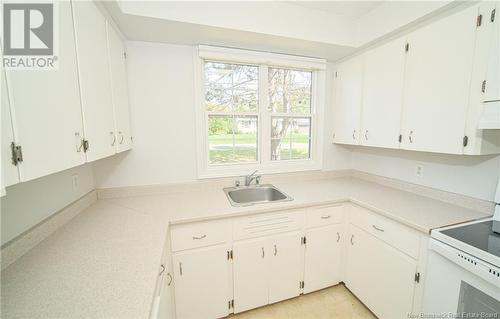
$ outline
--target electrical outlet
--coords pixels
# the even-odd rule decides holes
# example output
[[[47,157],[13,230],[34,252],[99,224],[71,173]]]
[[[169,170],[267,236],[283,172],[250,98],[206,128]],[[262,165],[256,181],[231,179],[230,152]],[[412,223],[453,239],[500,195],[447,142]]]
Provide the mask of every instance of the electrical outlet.
[[[415,174],[416,176],[422,178],[424,175],[424,166],[420,164],[418,164],[416,165]]]
[[[72,182],[73,190],[78,190],[79,188],[79,175],[77,174],[73,175],[72,176]]]

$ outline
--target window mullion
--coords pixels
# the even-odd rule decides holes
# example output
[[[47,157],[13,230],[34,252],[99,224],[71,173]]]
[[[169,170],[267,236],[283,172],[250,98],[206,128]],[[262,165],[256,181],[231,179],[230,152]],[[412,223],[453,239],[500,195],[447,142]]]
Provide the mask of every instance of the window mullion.
[[[259,68],[259,111],[261,123],[259,123],[260,149],[260,162],[265,165],[269,163],[271,158],[270,149],[271,151],[271,129],[271,121],[270,114],[268,109],[269,105],[269,96],[268,69],[268,65],[261,65]]]

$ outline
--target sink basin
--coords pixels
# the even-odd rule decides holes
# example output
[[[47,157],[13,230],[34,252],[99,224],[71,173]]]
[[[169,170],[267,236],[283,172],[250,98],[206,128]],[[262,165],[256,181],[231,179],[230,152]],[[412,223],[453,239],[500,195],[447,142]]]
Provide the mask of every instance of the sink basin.
[[[248,206],[256,204],[289,201],[294,200],[292,198],[275,187],[269,183],[265,185],[258,185],[235,187],[225,188],[223,189],[227,196],[232,206]]]

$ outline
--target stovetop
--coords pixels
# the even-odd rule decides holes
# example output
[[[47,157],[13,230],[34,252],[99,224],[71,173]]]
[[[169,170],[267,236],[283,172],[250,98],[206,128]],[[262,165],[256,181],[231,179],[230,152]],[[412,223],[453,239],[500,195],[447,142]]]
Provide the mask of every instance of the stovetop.
[[[493,223],[492,219],[487,221],[452,228],[439,231],[443,234],[469,245],[500,258],[500,234],[496,233],[492,231]]]

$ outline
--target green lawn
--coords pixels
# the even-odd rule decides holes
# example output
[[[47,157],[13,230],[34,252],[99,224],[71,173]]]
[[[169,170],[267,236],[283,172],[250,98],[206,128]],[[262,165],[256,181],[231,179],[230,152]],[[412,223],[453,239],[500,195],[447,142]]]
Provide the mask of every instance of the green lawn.
[[[216,145],[219,144],[233,144],[233,138],[232,134],[219,134],[217,135],[209,135],[208,139],[210,144]],[[239,134],[235,134],[235,140],[236,144],[255,144],[256,138],[256,133],[241,133]],[[293,134],[293,143],[307,144],[309,139],[308,135],[304,134]],[[282,139],[282,143],[290,143],[290,137],[286,137]]]

